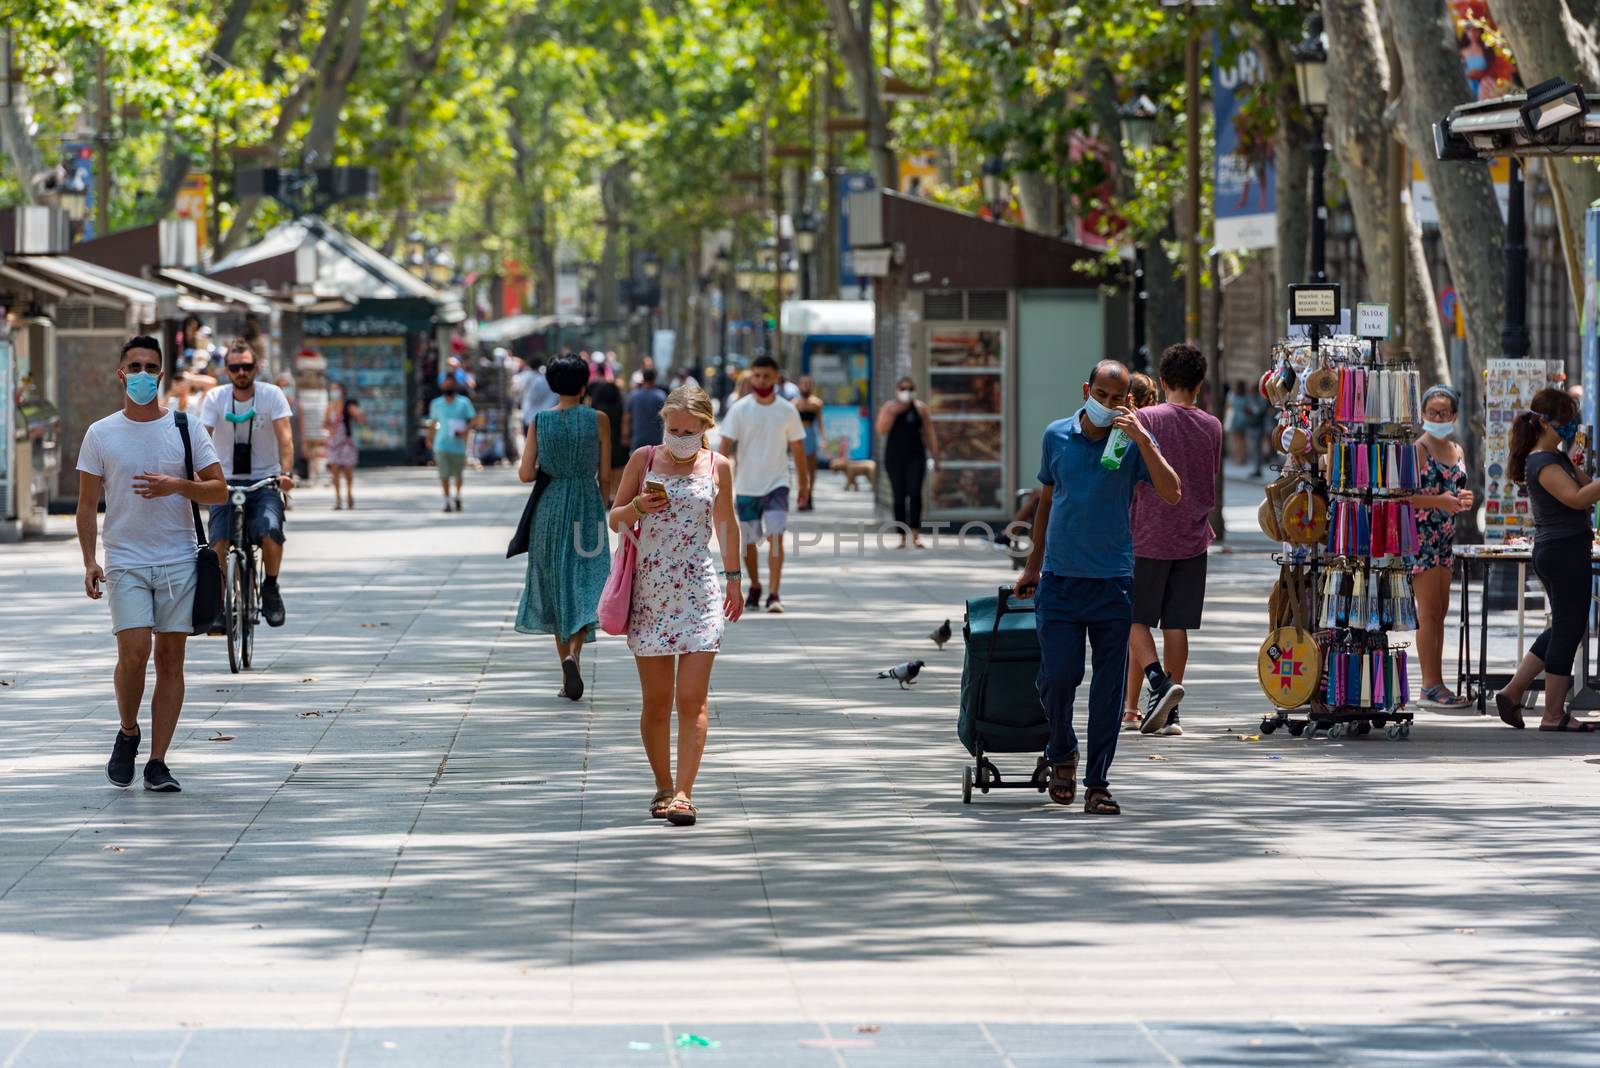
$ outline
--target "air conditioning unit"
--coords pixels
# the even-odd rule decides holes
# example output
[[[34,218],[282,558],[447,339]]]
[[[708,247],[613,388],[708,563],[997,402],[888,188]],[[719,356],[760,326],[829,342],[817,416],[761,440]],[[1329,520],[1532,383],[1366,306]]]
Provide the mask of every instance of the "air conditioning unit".
[[[42,206],[19,206],[0,210],[0,252],[16,255],[45,255],[64,254],[69,248],[68,218],[65,212],[58,207]]]

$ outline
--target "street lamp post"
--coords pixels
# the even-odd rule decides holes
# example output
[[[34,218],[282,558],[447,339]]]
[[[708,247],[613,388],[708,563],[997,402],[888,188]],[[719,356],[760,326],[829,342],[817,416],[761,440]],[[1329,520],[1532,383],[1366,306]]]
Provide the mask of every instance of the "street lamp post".
[[[818,236],[818,223],[816,218],[811,212],[807,211],[801,214],[794,224],[796,248],[799,256],[799,277],[800,299],[809,301],[812,297],[812,282],[811,278],[812,258],[816,248]]]
[[[1308,19],[1307,36],[1293,51],[1300,99],[1313,118],[1314,129],[1311,147],[1312,183],[1311,197],[1313,213],[1310,256],[1310,277],[1313,282],[1326,282],[1325,248],[1327,212],[1324,187],[1324,178],[1327,154],[1324,127],[1328,98],[1327,64],[1328,52],[1322,17],[1315,14]]]
[[[728,392],[729,338],[730,306],[734,282],[733,259],[728,249],[724,247],[718,251],[715,258],[720,280],[721,298],[719,367],[715,391],[719,404],[719,414],[725,411]]]
[[[1140,93],[1118,108],[1121,135],[1126,150],[1143,153],[1151,150],[1155,142],[1157,109],[1147,95]],[[1149,367],[1147,324],[1148,291],[1146,284],[1146,250],[1143,242],[1138,242],[1134,249],[1133,351],[1130,364],[1134,370],[1143,371]]]

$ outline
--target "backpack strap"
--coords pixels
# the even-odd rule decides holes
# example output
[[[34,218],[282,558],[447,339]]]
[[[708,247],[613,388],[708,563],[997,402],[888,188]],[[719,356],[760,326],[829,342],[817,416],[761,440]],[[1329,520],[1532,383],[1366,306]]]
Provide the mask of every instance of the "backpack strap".
[[[195,474],[187,416],[186,412],[178,411],[173,414],[184,446],[186,477],[193,482]],[[201,523],[198,504],[191,500],[192,514],[198,546],[205,546],[209,544]]]

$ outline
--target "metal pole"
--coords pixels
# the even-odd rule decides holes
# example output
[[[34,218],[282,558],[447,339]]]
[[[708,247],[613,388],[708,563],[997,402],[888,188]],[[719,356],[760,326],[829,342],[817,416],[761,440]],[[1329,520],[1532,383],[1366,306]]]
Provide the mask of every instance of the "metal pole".
[[[1147,311],[1148,293],[1146,285],[1146,248],[1142,243],[1135,246],[1134,273],[1133,340],[1132,368],[1137,371],[1146,371],[1150,365],[1147,337]]]
[[[97,151],[96,178],[97,192],[96,219],[97,237],[105,237],[109,232],[110,168],[109,156],[110,138],[110,113],[109,96],[106,81],[105,49],[103,45],[96,49],[96,66],[98,89],[97,128],[96,135]]]
[[[1187,188],[1186,194],[1185,301],[1185,332],[1188,339],[1199,340],[1201,312],[1200,198],[1201,194],[1200,109],[1200,30],[1191,23],[1186,44],[1186,114],[1187,136],[1186,152]]]
[[[1514,157],[1510,159],[1509,197],[1505,246],[1505,314],[1502,335],[1502,354],[1508,358],[1528,357],[1530,349],[1530,337],[1526,321],[1527,263],[1524,175],[1521,161]]]
[[[1325,199],[1324,180],[1327,152],[1324,134],[1324,120],[1320,112],[1315,112],[1313,140],[1310,149],[1312,172],[1311,200],[1313,213],[1310,252],[1310,279],[1315,282],[1326,282],[1325,244],[1326,238],[1327,207]]]
[[[719,403],[719,416],[726,413],[728,388],[730,306],[733,296],[736,275],[737,263],[732,257],[732,250],[730,246],[730,266],[724,277],[719,283],[722,289],[720,324],[720,354],[718,376],[715,390]]]

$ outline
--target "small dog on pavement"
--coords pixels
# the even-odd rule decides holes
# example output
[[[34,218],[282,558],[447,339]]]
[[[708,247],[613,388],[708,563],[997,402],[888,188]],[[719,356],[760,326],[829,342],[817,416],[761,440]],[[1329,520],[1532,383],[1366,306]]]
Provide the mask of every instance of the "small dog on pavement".
[[[869,489],[874,480],[876,467],[875,461],[871,460],[834,459],[831,463],[831,469],[843,473],[845,490],[855,490],[857,479],[864,479]]]

